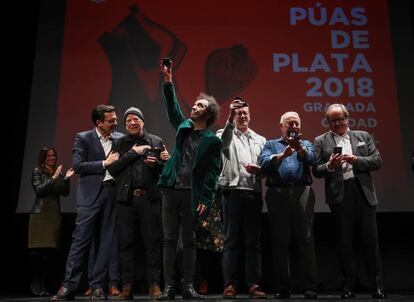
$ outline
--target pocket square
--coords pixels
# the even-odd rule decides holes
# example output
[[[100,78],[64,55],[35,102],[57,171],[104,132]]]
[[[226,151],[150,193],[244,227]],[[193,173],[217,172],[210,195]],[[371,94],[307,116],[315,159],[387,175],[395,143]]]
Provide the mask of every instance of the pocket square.
[[[365,145],[365,142],[361,141],[359,143],[358,141],[357,147]]]

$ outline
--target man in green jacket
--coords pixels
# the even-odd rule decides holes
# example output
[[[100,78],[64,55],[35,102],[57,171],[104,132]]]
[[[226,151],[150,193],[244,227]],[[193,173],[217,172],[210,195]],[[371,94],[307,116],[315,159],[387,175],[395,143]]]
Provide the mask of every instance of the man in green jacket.
[[[171,63],[166,65],[161,64],[161,71],[164,77],[163,94],[169,120],[176,131],[176,145],[169,160],[166,164],[160,177],[158,185],[164,188],[165,197],[162,204],[162,212],[164,239],[164,274],[165,288],[159,299],[164,300],[171,300],[175,298],[174,283],[176,250],[177,246],[178,232],[181,228],[183,245],[183,274],[182,293],[183,299],[203,299],[194,289],[193,284],[196,254],[195,227],[198,216],[205,214],[207,210],[213,204],[218,178],[220,173],[221,161],[220,157],[222,141],[208,128],[218,119],[219,107],[214,97],[201,93],[192,107],[190,120],[185,118],[176,97],[172,79]]]

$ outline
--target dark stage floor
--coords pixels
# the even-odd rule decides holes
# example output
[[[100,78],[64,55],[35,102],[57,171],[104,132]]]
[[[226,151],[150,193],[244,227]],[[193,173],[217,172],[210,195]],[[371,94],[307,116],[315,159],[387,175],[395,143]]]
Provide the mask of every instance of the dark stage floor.
[[[414,294],[390,294],[387,299],[384,300],[372,299],[370,295],[366,294],[357,294],[357,297],[355,299],[347,300],[341,300],[337,294],[319,294],[319,298],[316,300],[308,300],[304,299],[302,295],[292,295],[290,299],[273,299],[269,296],[265,301],[287,301],[291,302],[308,301],[346,301],[371,302],[383,301],[387,302],[402,301],[407,301],[414,302]],[[44,302],[49,301],[49,298],[38,298],[25,296],[11,295],[9,296],[0,296],[0,301],[7,301],[22,302],[29,301]],[[204,299],[207,301],[224,301],[228,302],[230,300],[223,300],[221,295],[209,295]],[[233,300],[238,302],[245,301],[262,301],[264,300],[258,300],[248,299],[248,295],[239,295],[238,298]],[[145,300],[150,301],[149,296],[141,295],[135,295],[133,300]],[[77,296],[75,301],[86,301],[90,299],[82,296]],[[108,299],[107,301],[121,301],[114,299]],[[179,296],[175,300],[183,300]]]

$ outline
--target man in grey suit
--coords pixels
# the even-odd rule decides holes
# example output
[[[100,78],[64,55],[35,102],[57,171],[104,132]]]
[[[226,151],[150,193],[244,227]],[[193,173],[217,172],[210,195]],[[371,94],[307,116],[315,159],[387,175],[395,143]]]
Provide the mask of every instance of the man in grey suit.
[[[344,279],[344,287],[341,295],[341,299],[351,299],[355,297],[354,293],[357,271],[354,256],[353,244],[355,231],[360,233],[367,271],[368,280],[373,290],[372,298],[379,299],[387,298],[382,287],[382,268],[379,251],[376,217],[376,205],[378,201],[370,172],[381,168],[382,160],[370,134],[364,131],[354,131],[349,129],[348,124],[349,112],[343,104],[331,104],[326,111],[326,118],[329,125],[330,131],[317,137],[314,143],[316,158],[316,164],[313,169],[314,176],[320,178],[325,177],[325,186],[326,200],[334,216],[338,234],[340,257]]]
[[[117,118],[114,106],[98,105],[92,111],[92,120],[95,126],[92,130],[79,133],[76,136],[73,151],[73,167],[76,173],[80,175],[77,193],[77,199],[76,206],[77,210],[76,225],[72,235],[72,241],[66,265],[65,277],[61,287],[56,295],[52,297],[51,301],[73,300],[75,292],[79,284],[84,266],[89,254],[92,241],[96,239],[96,255],[93,271],[91,275],[90,286],[92,290],[91,300],[102,300],[106,298],[102,288],[110,258],[117,246],[115,210],[115,181],[106,169],[119,158],[119,153],[112,153],[112,140],[121,137],[121,133],[114,132],[117,122]]]

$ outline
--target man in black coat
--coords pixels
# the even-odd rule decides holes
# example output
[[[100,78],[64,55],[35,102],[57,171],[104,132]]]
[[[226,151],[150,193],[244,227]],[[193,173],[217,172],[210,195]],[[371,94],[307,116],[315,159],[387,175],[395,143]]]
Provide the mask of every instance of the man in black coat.
[[[163,142],[159,137],[147,132],[144,128],[144,118],[142,112],[137,108],[131,107],[124,113],[124,123],[128,134],[114,142],[113,151],[120,154],[119,159],[110,166],[109,171],[116,180],[116,192],[120,263],[121,267],[122,291],[119,299],[133,299],[133,285],[135,277],[135,251],[136,241],[139,237],[137,231],[141,228],[141,234],[144,242],[146,263],[146,273],[149,289],[149,296],[153,299],[158,297],[160,293],[159,287],[161,263],[161,192],[156,186],[165,161],[170,157],[164,147]]]

